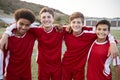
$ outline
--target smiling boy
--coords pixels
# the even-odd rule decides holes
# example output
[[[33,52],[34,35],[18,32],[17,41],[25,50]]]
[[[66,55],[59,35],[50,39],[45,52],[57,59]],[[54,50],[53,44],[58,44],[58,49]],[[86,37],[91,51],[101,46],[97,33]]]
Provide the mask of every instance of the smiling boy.
[[[6,69],[5,74],[6,80],[32,80],[31,71],[31,57],[32,53],[35,40],[35,37],[28,31],[31,24],[35,21],[35,17],[32,11],[28,10],[30,9],[21,8],[21,9],[16,10],[14,14],[14,17],[16,21],[16,26],[15,24],[16,29],[12,30],[13,34],[12,36],[8,38],[8,45],[7,50],[3,53],[9,55],[9,61],[8,66],[4,69]],[[1,39],[1,42],[5,42],[3,40],[5,39]]]

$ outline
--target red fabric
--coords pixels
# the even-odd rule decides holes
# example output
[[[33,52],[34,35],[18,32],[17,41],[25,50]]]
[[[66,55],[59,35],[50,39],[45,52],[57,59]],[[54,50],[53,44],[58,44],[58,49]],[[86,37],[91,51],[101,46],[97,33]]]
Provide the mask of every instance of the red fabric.
[[[53,29],[50,33],[46,33],[43,28],[44,27],[39,28],[31,28],[31,32],[33,32],[33,34],[37,37],[38,41],[38,57],[37,62],[39,66],[38,65],[39,69],[38,71],[39,80],[49,80],[51,75],[52,80],[60,80],[61,76],[61,72],[60,74],[61,68],[61,60],[62,48],[62,44],[64,32],[65,31],[61,32],[57,32],[55,28],[53,28]],[[57,70],[58,68],[58,72]]]
[[[44,66],[40,64],[38,64],[38,80],[61,80],[62,76],[61,78],[61,65],[49,66]]]
[[[106,61],[109,48],[109,42],[105,43],[107,44],[100,44],[102,45],[94,43],[94,44],[92,48],[88,62],[87,78],[87,80],[112,80],[112,78],[111,73],[109,76],[105,76],[103,73],[105,61]]]
[[[88,52],[90,47],[93,42],[97,37],[95,33],[88,33],[82,32],[84,33],[80,33],[82,34],[76,37],[72,34],[66,34],[65,37],[65,42],[67,49],[65,53],[63,58],[62,63],[63,68],[67,68],[67,69],[62,69],[65,70],[69,69],[67,70],[71,70],[74,72],[70,73],[69,74],[73,74],[73,75],[72,75],[73,77],[74,78],[75,75],[74,74],[75,73],[76,71],[80,74],[79,77],[74,79],[74,80],[84,80],[84,70],[83,72],[85,65],[86,61]],[[64,75],[67,75],[63,72],[63,77],[64,80],[71,80],[73,78],[70,79],[65,78]]]
[[[29,33],[25,33],[27,34],[22,38],[14,37],[16,36],[9,37],[8,44],[8,50],[10,51],[10,55],[9,62],[7,69],[7,73],[6,77],[7,79],[5,80],[21,80],[19,79],[26,80],[31,80],[31,57],[33,49],[35,39],[32,34],[28,32]]]
[[[82,30],[92,31],[93,29],[93,27],[89,27],[83,26]]]

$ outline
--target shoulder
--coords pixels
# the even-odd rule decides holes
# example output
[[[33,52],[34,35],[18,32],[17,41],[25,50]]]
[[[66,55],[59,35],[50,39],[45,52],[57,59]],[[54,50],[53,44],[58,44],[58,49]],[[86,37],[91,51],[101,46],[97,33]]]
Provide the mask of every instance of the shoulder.
[[[93,30],[93,27],[90,27],[84,26],[83,25],[82,30],[86,30],[91,31]]]

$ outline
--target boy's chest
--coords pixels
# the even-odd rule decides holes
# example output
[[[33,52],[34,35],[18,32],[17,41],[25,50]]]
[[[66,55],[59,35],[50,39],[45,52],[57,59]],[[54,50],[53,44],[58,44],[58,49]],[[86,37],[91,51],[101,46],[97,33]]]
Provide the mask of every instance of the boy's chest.
[[[65,36],[65,40],[66,46],[70,47],[69,46],[76,48],[81,47],[83,47],[89,45],[94,41],[94,35],[93,38],[89,35],[84,34],[76,37],[71,34],[72,35],[69,35]]]
[[[61,42],[63,38],[63,34],[58,32],[52,31],[54,32],[48,33],[43,32],[40,38],[38,39],[39,41],[40,42],[44,44],[52,44]]]

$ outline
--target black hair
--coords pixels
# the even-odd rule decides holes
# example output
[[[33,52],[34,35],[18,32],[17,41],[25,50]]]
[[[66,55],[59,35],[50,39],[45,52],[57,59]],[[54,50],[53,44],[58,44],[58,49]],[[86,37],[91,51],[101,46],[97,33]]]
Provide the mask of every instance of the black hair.
[[[20,18],[23,18],[29,20],[32,24],[35,20],[35,16],[31,10],[23,8],[16,10],[14,14],[14,17],[17,22]]]
[[[107,25],[108,27],[109,32],[110,31],[110,27],[111,25],[109,21],[107,20],[103,20],[99,21],[96,25],[96,29],[98,25],[103,24]]]

